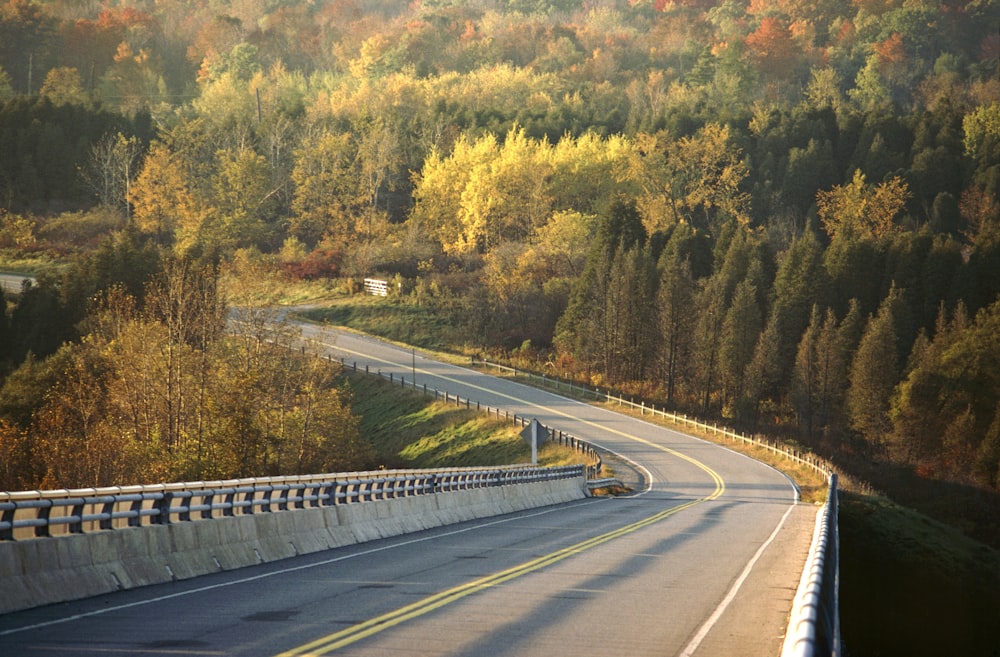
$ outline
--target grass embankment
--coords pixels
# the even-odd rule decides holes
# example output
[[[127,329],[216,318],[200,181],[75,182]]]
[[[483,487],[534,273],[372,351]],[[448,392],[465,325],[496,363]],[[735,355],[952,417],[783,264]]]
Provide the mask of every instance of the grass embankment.
[[[360,434],[373,445],[381,466],[392,469],[405,468],[468,467],[525,463],[531,463],[531,449],[519,436],[521,428],[503,420],[427,397],[417,391],[403,389],[377,377],[358,374],[347,377],[352,394],[354,412],[361,417]],[[539,465],[550,466],[583,463],[585,457],[571,449],[553,444],[545,444],[539,450]]]
[[[840,500],[841,570],[840,606],[844,641],[851,657],[997,657],[1000,653],[1000,552],[963,535],[958,530],[882,498],[842,492]]]
[[[320,307],[300,313],[309,320],[347,327],[394,341],[433,351],[461,352],[462,340],[461,332],[444,310],[433,305],[420,305],[397,299],[357,295],[334,299]]]

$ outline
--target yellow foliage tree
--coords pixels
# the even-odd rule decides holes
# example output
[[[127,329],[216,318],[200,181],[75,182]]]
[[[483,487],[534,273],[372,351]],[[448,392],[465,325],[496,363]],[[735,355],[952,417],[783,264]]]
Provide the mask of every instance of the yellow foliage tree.
[[[880,239],[899,231],[899,227],[894,221],[902,211],[909,196],[908,186],[900,177],[895,177],[873,186],[866,183],[864,174],[856,170],[850,183],[817,193],[817,212],[824,228],[831,238]]]

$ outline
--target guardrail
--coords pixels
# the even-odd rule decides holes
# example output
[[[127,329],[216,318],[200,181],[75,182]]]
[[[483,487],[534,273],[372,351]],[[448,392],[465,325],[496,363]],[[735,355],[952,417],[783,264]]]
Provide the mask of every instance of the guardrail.
[[[42,537],[224,517],[347,504],[489,487],[549,481],[584,476],[584,465],[554,467],[512,466],[426,470],[404,470],[277,477],[68,490],[0,492],[0,541]]]
[[[586,387],[554,377],[473,358],[472,363],[495,369],[500,373],[524,377],[545,387],[592,397],[596,400],[629,408],[643,415],[649,413],[685,428],[691,428],[747,445],[760,447],[789,460],[809,467],[826,477],[829,485],[827,499],[817,520],[812,544],[794,601],[783,650],[782,657],[835,657],[841,654],[839,611],[839,550],[837,476],[830,463],[812,454],[800,451],[760,437],[749,436],[715,424],[710,425],[684,415],[679,415],[645,402],[626,399],[619,393]]]
[[[359,368],[357,362],[347,363],[345,358],[340,358],[341,365],[353,372],[379,376],[404,388],[409,387],[417,391],[422,391],[426,396],[472,410],[473,409],[501,418],[523,428],[531,424],[532,418],[515,415],[506,410],[483,405],[479,402],[430,387],[425,384],[417,385],[413,377],[408,383],[405,376],[378,371],[372,372],[369,367]],[[586,466],[586,475],[588,480],[598,479],[603,471],[603,460],[598,452],[592,445],[585,441],[562,431],[547,427],[551,442],[568,447],[580,453],[593,463]]]
[[[782,651],[782,657],[834,657],[841,654],[839,610],[839,543],[838,524],[837,475],[831,473],[828,497],[817,523],[813,540],[801,581],[794,600],[792,612]]]
[[[524,377],[531,381],[537,381],[542,387],[574,393],[593,398],[594,400],[629,408],[643,415],[649,414],[655,417],[659,417],[685,428],[695,429],[714,436],[720,436],[746,445],[759,447],[792,461],[809,467],[820,473],[825,477],[829,477],[832,467],[828,462],[810,453],[788,447],[761,437],[751,436],[714,424],[708,424],[682,414],[677,414],[656,406],[643,400],[636,402],[632,399],[626,399],[622,394],[588,387],[565,381],[557,377],[548,376],[479,359],[473,358],[472,364],[494,369],[500,373],[505,373],[515,377]]]

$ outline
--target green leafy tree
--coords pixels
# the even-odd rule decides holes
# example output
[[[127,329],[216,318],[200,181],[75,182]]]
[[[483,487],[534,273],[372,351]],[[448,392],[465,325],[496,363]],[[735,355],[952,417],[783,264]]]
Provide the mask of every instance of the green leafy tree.
[[[998,328],[1000,324],[1000,304],[995,303],[976,314],[975,320],[970,322],[960,306],[948,322],[941,313],[933,340],[919,342],[912,355],[908,374],[900,385],[892,405],[892,453],[901,460],[932,465],[946,477],[960,481],[973,481],[977,476],[981,483],[995,484],[996,468],[992,433],[995,411],[1000,399],[1000,378],[998,374]]]
[[[352,141],[349,134],[324,131],[305,140],[295,152],[295,164],[291,174],[291,180],[294,185],[292,204],[293,213],[288,231],[309,246],[315,246],[327,233],[342,241],[347,239],[349,230],[348,215],[353,199]]]

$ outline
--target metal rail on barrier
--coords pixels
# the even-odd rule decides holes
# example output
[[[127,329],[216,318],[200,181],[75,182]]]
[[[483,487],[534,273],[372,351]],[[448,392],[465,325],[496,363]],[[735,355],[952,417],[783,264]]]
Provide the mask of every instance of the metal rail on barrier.
[[[0,492],[0,541],[42,537],[225,517],[348,504],[497,486],[522,484],[586,476],[583,464],[554,467],[512,466],[426,470],[405,470],[327,474],[68,490]]]
[[[404,376],[391,373],[384,373],[380,370],[372,372],[369,367],[359,368],[357,362],[353,362],[349,365],[345,358],[339,358],[341,365],[355,373],[363,373],[367,375],[378,376],[404,388],[409,387],[416,391],[422,391],[424,395],[463,407],[496,416],[521,427],[527,427],[531,422],[531,418],[517,415],[496,407],[491,407],[446,391],[442,391],[424,384],[418,385],[413,377],[408,382]],[[554,443],[570,448],[584,456],[591,461],[586,470],[588,481],[600,477],[603,471],[603,460],[599,453],[590,443],[562,431],[547,427],[550,438]]]
[[[836,657],[841,654],[839,607],[839,550],[837,474],[830,474],[827,500],[818,518],[812,543],[800,584],[793,602],[793,607],[782,651],[782,657]]]

